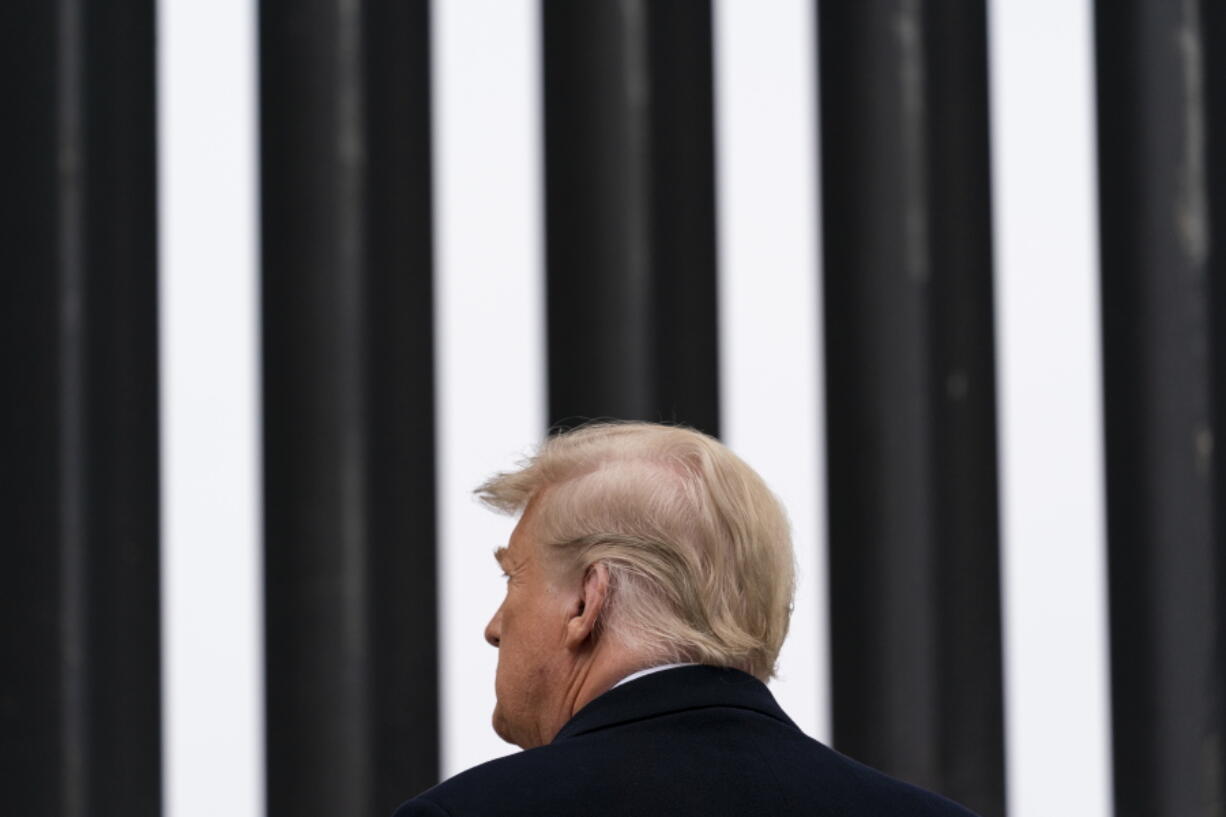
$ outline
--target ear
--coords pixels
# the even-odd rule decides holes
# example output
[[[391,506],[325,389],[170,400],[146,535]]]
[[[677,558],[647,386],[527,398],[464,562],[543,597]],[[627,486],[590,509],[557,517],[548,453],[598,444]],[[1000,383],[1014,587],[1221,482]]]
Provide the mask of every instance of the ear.
[[[572,603],[566,630],[566,646],[573,649],[579,649],[594,637],[596,626],[609,600],[610,581],[607,566],[602,562],[597,562],[586,570],[579,588],[579,593]]]

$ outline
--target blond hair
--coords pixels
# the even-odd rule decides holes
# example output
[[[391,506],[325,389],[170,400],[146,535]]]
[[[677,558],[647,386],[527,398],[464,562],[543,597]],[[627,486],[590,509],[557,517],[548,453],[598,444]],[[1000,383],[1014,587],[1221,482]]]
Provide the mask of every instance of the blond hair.
[[[534,537],[555,553],[564,569],[583,571],[602,561],[610,575],[610,597],[599,628],[659,662],[688,661],[739,668],[765,681],[774,676],[777,656],[788,629],[794,588],[794,561],[789,525],[783,508],[757,473],[716,439],[688,428],[642,423],[601,423],[584,426],[549,438],[517,471],[499,474],[477,489],[478,498],[494,508],[514,515],[534,501]]]

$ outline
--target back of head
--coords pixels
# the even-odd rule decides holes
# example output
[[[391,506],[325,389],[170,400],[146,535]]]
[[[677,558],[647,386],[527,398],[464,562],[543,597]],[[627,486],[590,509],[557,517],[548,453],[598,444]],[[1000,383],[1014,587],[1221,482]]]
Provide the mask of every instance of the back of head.
[[[535,537],[549,551],[560,571],[581,572],[602,561],[610,573],[611,599],[601,625],[603,634],[620,640],[655,662],[690,661],[739,668],[765,681],[774,674],[775,661],[787,631],[794,586],[793,554],[788,523],[783,508],[756,472],[714,438],[686,428],[642,423],[599,423],[551,437],[516,471],[496,476],[478,489],[479,498],[496,509],[515,514],[533,503]]]

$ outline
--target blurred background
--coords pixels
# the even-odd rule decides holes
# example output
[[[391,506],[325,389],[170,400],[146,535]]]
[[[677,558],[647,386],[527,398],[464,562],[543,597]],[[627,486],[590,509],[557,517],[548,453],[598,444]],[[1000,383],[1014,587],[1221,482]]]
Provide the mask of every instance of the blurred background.
[[[512,750],[489,729],[496,653],[480,636],[504,589],[491,554],[514,524],[477,506],[470,491],[553,430],[597,416],[682,422],[718,435],[764,475],[791,512],[800,574],[792,630],[771,689],[805,731],[855,758],[963,802],[986,817],[1222,817],[1226,812],[1226,654],[1223,486],[1214,440],[1226,403],[1221,241],[1226,239],[1226,55],[1226,6],[1205,0],[111,0],[17,0],[0,11],[5,83],[2,501],[0,756],[6,813],[18,815],[380,815],[442,778]]]

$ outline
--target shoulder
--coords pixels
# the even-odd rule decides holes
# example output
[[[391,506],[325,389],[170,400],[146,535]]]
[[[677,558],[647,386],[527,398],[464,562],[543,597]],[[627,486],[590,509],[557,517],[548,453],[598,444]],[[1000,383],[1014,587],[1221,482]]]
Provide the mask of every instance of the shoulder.
[[[557,746],[548,745],[489,761],[453,776],[405,803],[395,812],[394,817],[449,817],[472,814],[507,814],[530,813],[546,793],[545,783],[567,765],[564,753],[559,752]]]
[[[432,801],[425,795],[421,795],[403,804],[396,811],[393,817],[451,817],[447,811]]]
[[[837,764],[844,779],[844,784],[841,788],[847,802],[855,804],[854,814],[875,814],[884,813],[904,815],[911,817],[979,817],[974,813],[960,804],[933,792],[885,774],[822,745],[823,750],[830,755],[837,757]]]
[[[800,730],[765,715],[734,708],[708,708],[611,726],[485,763],[446,780],[403,805],[393,817],[519,817],[580,814],[590,817],[652,813],[714,817],[751,814],[874,817],[885,814],[901,817],[975,817],[972,813],[944,798],[871,769],[804,735]]]

